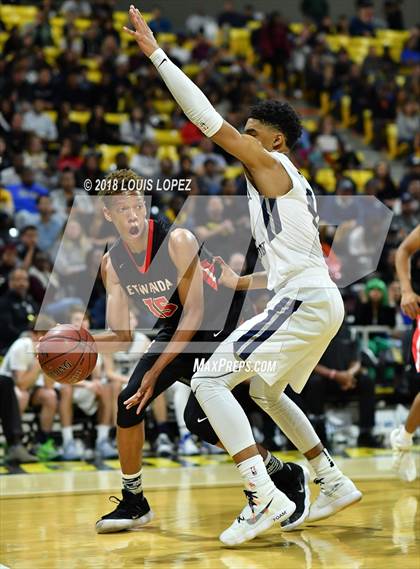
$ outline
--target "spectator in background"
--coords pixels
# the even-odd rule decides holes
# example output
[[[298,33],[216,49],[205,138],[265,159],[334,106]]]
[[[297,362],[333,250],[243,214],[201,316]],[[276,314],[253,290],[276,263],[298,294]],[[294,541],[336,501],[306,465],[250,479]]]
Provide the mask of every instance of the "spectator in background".
[[[74,215],[90,217],[93,214],[94,208],[91,197],[83,190],[76,187],[76,178],[75,174],[70,168],[62,172],[60,179],[60,187],[51,193],[52,206],[59,217],[64,219],[69,216],[71,210]]]
[[[4,294],[8,288],[8,282],[9,274],[18,266],[19,260],[17,252],[17,248],[15,243],[6,243],[0,250],[0,294]]]
[[[378,190],[376,195],[379,200],[386,203],[391,206],[395,203],[395,201],[399,196],[399,191],[394,182],[391,175],[390,165],[387,161],[381,160],[375,165],[374,172],[374,176],[373,180],[376,180],[378,185]]]
[[[197,178],[198,186],[202,195],[213,195],[221,193],[221,186],[222,176],[219,172],[216,161],[210,158],[205,160],[203,167],[203,171],[202,175]]]
[[[25,132],[32,132],[37,134],[42,139],[48,141],[53,141],[57,140],[58,135],[56,126],[50,117],[45,113],[46,105],[42,98],[35,98],[32,108],[23,114],[23,123],[22,127]],[[49,72],[48,68],[45,73]]]
[[[140,143],[145,140],[154,140],[154,130],[148,122],[141,107],[136,106],[131,111],[128,119],[121,123],[120,128],[120,139],[122,143],[135,145]]]
[[[15,213],[24,210],[32,213],[36,213],[36,200],[39,195],[48,195],[48,191],[34,181],[34,171],[27,167],[22,168],[21,181],[17,184],[6,185],[6,189],[8,189],[12,195],[15,209]]]
[[[373,430],[375,423],[375,385],[373,381],[362,367],[360,356],[356,341],[352,340],[350,330],[344,323],[333,339],[313,372],[302,393],[304,408],[324,445],[328,443],[325,425],[325,406],[328,397],[333,397],[335,402],[347,402],[353,398],[357,398],[359,406],[359,427],[358,446],[365,447],[376,447],[380,446],[377,440],[373,435]]]
[[[365,36],[370,37],[374,35],[375,28],[374,25],[374,8],[372,0],[357,0],[356,4],[357,6],[357,15],[351,20],[349,29],[350,35],[355,36]]]
[[[86,126],[86,128],[88,143],[92,145],[99,144],[111,144],[116,141],[116,135],[111,125],[106,122],[105,117],[105,108],[101,105],[95,105],[91,117]]]
[[[404,25],[402,7],[402,0],[384,0],[384,11],[387,23],[387,28],[395,30],[404,30]]]
[[[43,144],[42,139],[35,134],[30,134],[27,139],[27,140],[23,154],[24,166],[29,168],[37,173],[37,177],[41,176],[47,165],[47,154],[44,148]]]
[[[360,209],[359,202],[354,198],[355,190],[355,186],[353,181],[347,177],[343,177],[337,181],[335,196],[327,200],[323,200],[319,212],[321,219],[330,223],[333,224],[339,225],[346,222],[360,220],[362,213]]]
[[[386,285],[384,281],[378,278],[373,278],[366,283],[364,292],[365,300],[359,302],[356,308],[355,319],[355,324],[369,326],[373,325],[378,326],[387,326],[394,328],[396,323],[395,314],[395,310],[389,306],[388,299],[388,294]]]
[[[232,242],[231,238],[235,232],[235,228],[232,220],[225,217],[223,200],[218,196],[211,196],[206,201],[206,209],[203,221],[199,223],[196,229],[196,234],[200,241],[206,244],[210,251],[215,252],[223,257],[227,250],[231,250],[231,246],[229,247],[227,242]]]
[[[398,232],[398,237],[401,242],[420,222],[420,215],[416,213],[414,208],[415,204],[412,195],[406,191],[401,197],[401,213],[393,217],[392,225],[393,229]]]
[[[301,4],[301,10],[304,16],[313,20],[318,27],[322,21],[325,17],[329,15],[329,5],[327,0],[303,0]]]
[[[7,167],[0,171],[0,184],[5,187],[8,186],[17,185],[20,183],[23,170],[24,166],[23,154],[19,152],[20,153],[12,153],[12,161],[11,165]]]
[[[40,251],[38,244],[38,230],[36,226],[32,225],[28,225],[21,228],[19,235],[19,240],[17,246],[18,253],[21,263],[21,267],[28,271],[33,261],[33,258],[36,252]]]
[[[286,65],[290,57],[291,47],[288,37],[288,28],[279,12],[274,12],[267,17],[259,31],[257,45],[257,50],[261,57],[261,62],[271,65],[271,72],[272,84],[276,87],[279,80],[285,80]]]
[[[139,151],[132,158],[130,162],[130,168],[134,170],[138,174],[146,178],[153,178],[157,176],[159,172],[159,160],[157,156],[157,147],[155,143],[151,141],[145,140],[139,147]]]
[[[214,144],[211,139],[203,138],[200,142],[198,146],[199,152],[193,156],[193,169],[198,175],[203,173],[204,164],[206,160],[211,159],[216,165],[218,171],[221,172],[226,168],[227,164],[225,159],[219,152],[215,152],[215,148]]]
[[[35,114],[36,107],[39,113],[43,113],[46,109],[53,109],[55,101],[55,87],[50,67],[45,65],[39,70],[37,80],[32,86],[33,108],[32,113]],[[48,134],[54,133],[55,125],[51,119],[50,119],[53,126],[49,125],[49,127],[45,128],[45,123],[40,122],[44,128],[45,136],[35,128],[30,128],[24,130],[33,130],[43,138],[47,140],[56,140],[57,136],[54,138],[49,138]],[[43,102],[43,108],[36,102],[40,100]],[[50,118],[46,113],[41,116]],[[31,123],[29,121],[29,127]]]
[[[218,26],[215,19],[209,15],[205,14],[204,8],[198,8],[196,12],[189,15],[186,21],[185,27],[187,31],[193,36],[195,36],[202,32],[206,39],[213,41],[216,39],[218,32]]]
[[[36,24],[32,30],[32,36],[34,45],[42,48],[54,45],[49,18],[48,10],[41,9],[37,12],[36,19]]]
[[[31,294],[36,302],[40,305],[42,304],[47,288],[49,289],[50,298],[54,298],[60,289],[60,283],[56,272],[53,273],[53,265],[49,256],[43,252],[39,251],[34,254],[32,264],[29,269],[30,285]]]
[[[70,169],[75,170],[79,170],[82,166],[84,161],[81,155],[81,146],[79,142],[73,138],[67,137],[63,139],[59,152],[59,157],[57,163],[57,168],[60,170]]]
[[[10,272],[8,279],[8,291],[0,297],[0,354],[4,354],[11,345],[20,335],[24,331],[28,330],[38,313],[39,307],[29,294],[29,279],[27,270],[16,268]]]
[[[50,196],[46,195],[37,197],[37,208],[38,212],[33,214],[22,211],[16,216],[16,224],[19,229],[28,225],[36,225],[38,234],[38,246],[41,251],[50,251],[58,238],[64,225],[65,217],[59,216],[55,211]]]
[[[76,179],[78,187],[84,187],[85,180],[90,180],[92,184],[92,191],[91,193],[95,194],[94,190],[96,181],[103,178],[104,174],[100,166],[100,154],[95,151],[89,151],[84,157],[83,162],[81,167],[78,171],[76,175]]]
[[[411,151],[413,147],[414,138],[420,130],[420,120],[419,105],[417,100],[407,100],[397,115],[397,120],[398,138],[399,142],[404,142],[409,144]]]
[[[327,161],[332,162],[332,155],[343,152],[343,146],[339,136],[337,133],[334,117],[328,115],[321,119],[317,135],[314,142],[314,150],[319,152],[324,156]]]
[[[230,0],[226,0],[222,11],[218,17],[218,24],[221,28],[225,26],[235,28],[243,28],[246,24],[246,20],[243,14],[242,14],[235,9],[234,1]]]
[[[169,19],[162,16],[161,8],[157,7],[152,11],[152,17],[148,24],[150,28],[154,34],[165,33],[170,33],[172,30],[172,25]]]
[[[400,182],[400,191],[403,193],[407,192],[409,187],[410,183],[414,180],[420,181],[420,156],[413,155],[408,158],[406,163],[408,170],[403,177]]]

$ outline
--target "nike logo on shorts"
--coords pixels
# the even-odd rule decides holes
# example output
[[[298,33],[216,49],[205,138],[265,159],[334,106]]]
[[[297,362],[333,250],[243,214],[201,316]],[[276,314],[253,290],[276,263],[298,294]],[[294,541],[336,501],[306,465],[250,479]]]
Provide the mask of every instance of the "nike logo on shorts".
[[[203,421],[208,420],[208,417],[205,417],[201,419],[200,418],[198,419],[197,420],[198,423],[205,422]]]

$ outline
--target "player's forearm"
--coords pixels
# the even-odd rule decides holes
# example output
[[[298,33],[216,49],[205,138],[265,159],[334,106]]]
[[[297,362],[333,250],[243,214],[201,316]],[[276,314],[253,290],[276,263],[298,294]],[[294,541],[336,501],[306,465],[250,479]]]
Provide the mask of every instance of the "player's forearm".
[[[202,310],[192,309],[184,313],[183,317],[180,321],[176,330],[170,341],[165,348],[153,366],[153,370],[158,374],[162,372],[168,364],[172,362],[179,354],[183,352],[199,329],[202,322],[203,314]]]
[[[93,334],[93,338],[95,343],[96,350],[100,353],[111,354],[115,352],[120,351],[124,348],[126,344],[132,342],[132,336],[130,331],[120,330],[122,331],[109,331],[102,333],[97,334]]]
[[[169,58],[162,49],[159,48],[151,54],[150,59],[155,66],[172,95],[191,122],[197,126],[207,137],[212,137],[219,131],[223,124],[223,119],[204,94]]]
[[[40,369],[37,364],[30,369],[17,375],[16,380],[16,385],[20,388],[24,390],[31,388],[36,381],[40,373]]]
[[[395,260],[396,270],[401,286],[401,293],[414,292],[411,285],[410,272],[410,255],[404,246],[400,246],[397,251]]]
[[[267,273],[265,272],[259,272],[239,277],[237,285],[236,290],[249,290],[266,289],[268,284]]]

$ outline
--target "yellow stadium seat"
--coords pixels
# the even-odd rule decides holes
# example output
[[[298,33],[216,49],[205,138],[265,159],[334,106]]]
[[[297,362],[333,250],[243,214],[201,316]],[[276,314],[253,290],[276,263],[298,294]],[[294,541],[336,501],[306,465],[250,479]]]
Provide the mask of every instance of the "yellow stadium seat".
[[[301,34],[304,28],[304,24],[301,22],[294,22],[289,24],[289,28],[294,34],[299,35]]]
[[[57,111],[53,110],[46,110],[48,111],[44,111],[44,115],[45,114],[50,117],[50,119],[54,122],[58,121],[57,120]]]
[[[155,110],[159,113],[168,114],[172,113],[174,111],[176,103],[172,100],[168,99],[166,100],[156,100],[153,102],[153,106]]]
[[[386,132],[389,158],[394,159],[398,156],[398,131],[396,123],[391,123],[387,125]]]
[[[373,138],[373,126],[372,111],[369,109],[365,109],[363,112],[363,122],[364,136],[364,140],[365,144],[369,144],[372,142]]]
[[[377,38],[379,38],[383,41],[388,43],[389,46],[393,44],[398,43],[402,44],[409,38],[410,34],[409,30],[401,30],[403,31],[397,30],[384,29],[380,30],[377,30],[376,33]]]
[[[262,22],[258,20],[252,20],[247,23],[247,28],[252,31],[251,32],[255,30],[260,28],[262,26]]]
[[[93,58],[81,58],[79,61],[80,65],[86,67],[90,70],[98,70],[99,68],[99,64],[97,60]]]
[[[327,192],[331,193],[334,192],[336,185],[336,179],[334,171],[330,168],[322,168],[317,171],[315,177],[315,181],[324,188]]]
[[[328,115],[331,110],[332,106],[330,95],[328,92],[325,91],[321,93],[320,98],[320,110],[322,115],[326,115],[327,113]]]
[[[91,21],[90,19],[84,18],[76,18],[74,22],[74,24],[77,30],[82,31],[84,31],[90,27],[92,22]]]
[[[60,48],[59,48],[55,46],[48,46],[43,48],[43,52],[47,61],[50,65],[53,65],[60,54],[61,52]]]
[[[74,111],[70,111],[69,116],[70,121],[73,122],[77,123],[83,126],[84,125],[90,120],[91,115],[90,111],[76,111],[72,110]]]
[[[157,129],[154,131],[155,135],[154,139],[157,144],[162,145],[174,145],[178,146],[178,145],[182,144],[182,138],[180,132],[176,130],[165,130]]]
[[[126,153],[130,160],[136,151],[136,148],[131,146],[125,145],[113,145],[101,144],[95,148],[100,152],[102,156],[101,161],[101,165],[104,170],[108,170],[115,161],[116,155],[121,152]]]
[[[238,29],[232,28],[229,32],[229,43],[230,51],[236,55],[247,55],[251,48],[251,44],[250,39],[251,35],[250,30],[246,28]]]
[[[318,128],[318,123],[316,120],[312,119],[303,119],[302,122],[303,127],[310,133],[311,133],[315,132]]]
[[[351,97],[347,95],[344,95],[341,99],[340,104],[341,102],[341,117],[342,123],[344,128],[349,128],[351,124],[352,120],[351,113]]]
[[[342,46],[339,35],[326,35],[325,38],[326,42],[328,46],[333,52],[337,52]]]
[[[87,71],[86,76],[89,81],[93,83],[100,83],[102,78],[102,73],[101,71],[92,69]]]
[[[0,48],[2,48],[7,39],[8,39],[9,35],[7,32],[0,32]]]
[[[373,176],[373,171],[368,169],[364,170],[348,170],[344,171],[344,175],[352,179],[355,184],[357,188],[358,193],[363,193],[364,188],[366,184]]]
[[[200,65],[196,64],[187,64],[182,67],[182,69],[187,76],[191,77],[195,77],[201,70],[202,69]]]
[[[13,19],[18,21],[20,19],[26,23],[30,21],[35,21],[38,10],[37,6],[31,5],[27,6],[11,5],[5,4],[0,6],[0,16],[4,21],[8,20]]]
[[[168,44],[173,45],[177,43],[177,35],[172,33],[160,33],[158,34],[157,35],[157,41],[161,44]]]
[[[167,145],[165,146],[159,146],[157,154],[157,156],[160,160],[165,159],[169,159],[173,161],[174,162],[178,162],[179,158],[177,147],[173,145]]]
[[[126,113],[105,113],[105,120],[108,124],[115,125],[120,125],[125,121],[128,119],[129,115]]]
[[[64,17],[56,16],[51,18],[50,18],[49,22],[50,22],[51,27],[56,28],[61,28],[63,27],[65,23],[65,19]]]
[[[241,166],[230,166],[225,169],[224,177],[227,179],[235,179],[239,176],[243,174],[243,167]]]
[[[121,25],[124,25],[128,20],[128,12],[126,11],[116,11],[114,12],[113,13],[113,17],[114,21]]]

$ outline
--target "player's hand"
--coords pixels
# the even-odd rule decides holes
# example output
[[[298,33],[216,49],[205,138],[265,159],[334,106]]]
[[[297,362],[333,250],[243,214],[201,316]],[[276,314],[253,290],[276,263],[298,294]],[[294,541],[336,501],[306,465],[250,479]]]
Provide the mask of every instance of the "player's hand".
[[[138,9],[131,5],[129,11],[129,18],[135,30],[132,30],[124,26],[124,30],[135,39],[138,45],[145,55],[149,58],[159,47],[159,46],[154,36],[152,31],[146,22]]]
[[[357,382],[354,376],[350,372],[346,371],[338,371],[336,375],[336,380],[339,384],[341,389],[345,391],[355,388]]]
[[[137,415],[139,415],[153,395],[155,387],[158,377],[151,369],[143,376],[142,382],[140,387],[135,394],[124,402],[127,410],[137,405],[138,405],[136,412]]]
[[[412,292],[407,292],[402,294],[401,303],[401,308],[404,313],[412,319],[415,320],[420,313],[420,296],[411,291]]]
[[[221,268],[221,274],[217,282],[228,288],[236,290],[239,279],[240,278],[223,259],[221,256],[214,257],[214,261],[218,263]]]

